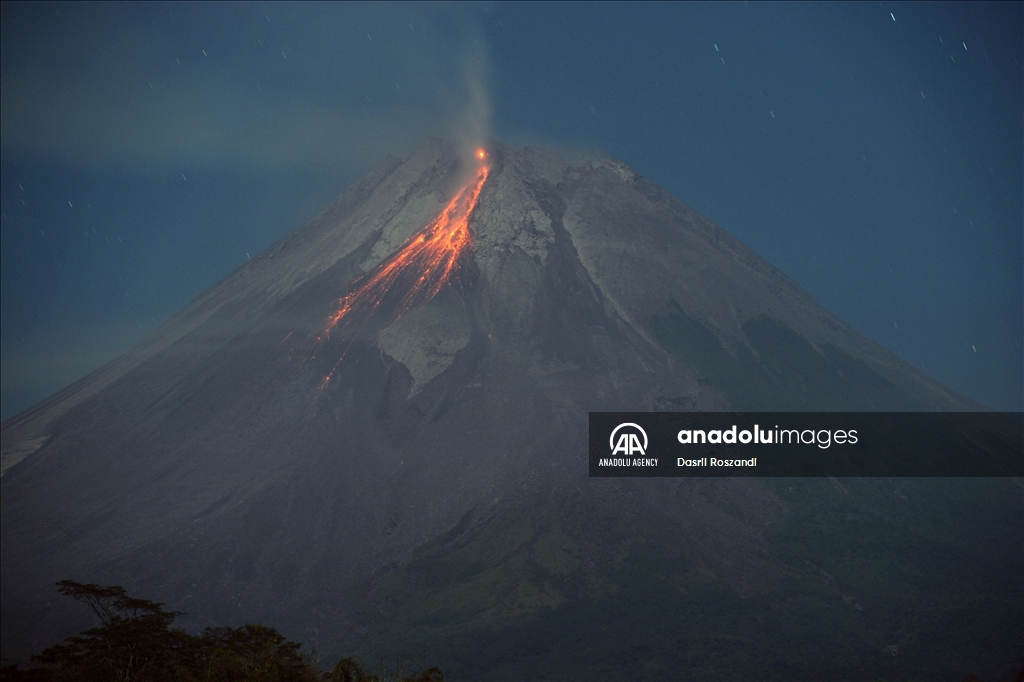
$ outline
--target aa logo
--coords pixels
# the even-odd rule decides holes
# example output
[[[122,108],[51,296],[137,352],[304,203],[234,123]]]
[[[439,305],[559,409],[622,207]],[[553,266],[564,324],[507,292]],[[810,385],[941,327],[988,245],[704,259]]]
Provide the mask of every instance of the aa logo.
[[[638,425],[634,423],[624,423],[619,425],[612,431],[609,442],[612,455],[622,455],[631,456],[635,455],[644,456],[648,445],[647,433]]]

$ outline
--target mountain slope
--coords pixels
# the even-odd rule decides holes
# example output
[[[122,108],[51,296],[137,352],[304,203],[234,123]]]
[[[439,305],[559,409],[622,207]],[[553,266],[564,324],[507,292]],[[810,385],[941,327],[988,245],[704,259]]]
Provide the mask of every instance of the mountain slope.
[[[950,614],[980,603],[992,622],[1022,627],[1009,608],[1019,603],[1020,560],[994,550],[982,526],[1021,546],[1021,495],[1011,480],[967,483],[880,483],[587,479],[587,412],[615,410],[972,410],[976,408],[853,331],[732,237],[617,161],[596,154],[569,160],[550,150],[490,148],[490,175],[470,220],[474,246],[463,277],[389,326],[370,321],[322,333],[340,301],[438,215],[474,168],[451,143],[428,139],[404,162],[387,158],[308,223],[199,297],[128,355],[4,424],[2,550],[4,655],[42,646],[75,625],[73,616],[52,610],[52,583],[63,578],[120,585],[189,613],[193,624],[261,620],[333,652],[349,647],[443,656],[469,675],[562,677],[574,670],[628,677],[645,660],[653,677],[673,677],[679,668],[712,674],[734,636],[748,643],[744,669],[807,677],[861,656],[884,675],[896,659],[886,647],[914,642]],[[940,570],[935,618],[906,626],[908,599],[933,593],[910,588],[946,549],[958,557]],[[629,646],[604,649],[597,634],[584,654],[567,655],[582,640],[544,635],[553,621],[563,634],[604,628]],[[879,570],[873,584],[837,586],[839,567],[860,556]],[[984,496],[947,534],[933,532],[931,518],[948,504],[969,504]],[[958,580],[973,554],[1002,592]],[[895,600],[864,623],[845,599],[865,601],[883,593]],[[996,640],[995,671],[1010,665],[1021,650]],[[764,657],[811,631],[824,639],[775,657]],[[635,638],[644,620],[661,625],[649,652]],[[988,649],[966,646],[965,666],[985,661]],[[748,619],[785,626],[742,628]],[[690,631],[681,622],[711,624]]]

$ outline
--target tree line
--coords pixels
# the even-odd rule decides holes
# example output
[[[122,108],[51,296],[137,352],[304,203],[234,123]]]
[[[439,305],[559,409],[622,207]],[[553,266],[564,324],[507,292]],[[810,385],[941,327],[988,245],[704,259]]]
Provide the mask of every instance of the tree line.
[[[123,587],[86,584],[65,580],[57,583],[58,591],[87,605],[100,620],[98,625],[34,655],[25,668],[17,663],[0,666],[0,680],[14,682],[393,682],[443,682],[444,676],[440,668],[432,667],[407,676],[399,670],[392,675],[368,671],[354,658],[343,658],[329,671],[320,670],[312,654],[301,651],[302,644],[289,640],[273,628],[253,623],[238,627],[208,627],[195,636],[171,624],[182,612],[164,610],[165,604],[129,596]]]

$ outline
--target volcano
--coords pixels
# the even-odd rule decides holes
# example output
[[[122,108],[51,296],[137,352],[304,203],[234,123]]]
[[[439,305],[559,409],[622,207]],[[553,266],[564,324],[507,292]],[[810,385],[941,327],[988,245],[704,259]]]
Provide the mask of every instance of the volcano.
[[[482,159],[445,140],[429,139],[403,161],[388,156],[308,222],[194,300],[132,351],[2,425],[2,587],[4,656],[24,656],[90,624],[52,588],[61,578],[119,586],[187,613],[186,626],[262,622],[309,643],[325,655],[402,656],[442,665],[451,679],[850,679],[1006,675],[1024,661],[1024,499],[1018,479],[588,479],[587,413],[603,411],[971,411],[983,408],[951,392],[853,330],[740,242],[622,163],[604,155],[488,145]],[[437,247],[440,261],[414,255],[417,243],[447,238],[437,226],[461,196],[466,234]]]

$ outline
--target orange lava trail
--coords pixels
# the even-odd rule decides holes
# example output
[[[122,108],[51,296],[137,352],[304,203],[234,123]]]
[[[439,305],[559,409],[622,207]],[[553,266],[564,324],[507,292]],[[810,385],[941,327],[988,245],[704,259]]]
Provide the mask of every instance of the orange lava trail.
[[[381,315],[374,327],[381,332],[392,324],[403,314],[433,298],[451,281],[457,281],[464,259],[472,250],[472,238],[469,228],[469,220],[490,171],[488,163],[481,163],[475,174],[434,220],[414,235],[396,251],[356,282],[353,289],[339,301],[336,311],[326,319],[323,327],[314,340],[313,354],[330,338],[332,333],[340,324],[359,332],[373,317]],[[326,386],[343,358],[344,354],[321,382],[321,389]],[[484,161],[486,153],[478,149],[477,157]]]

